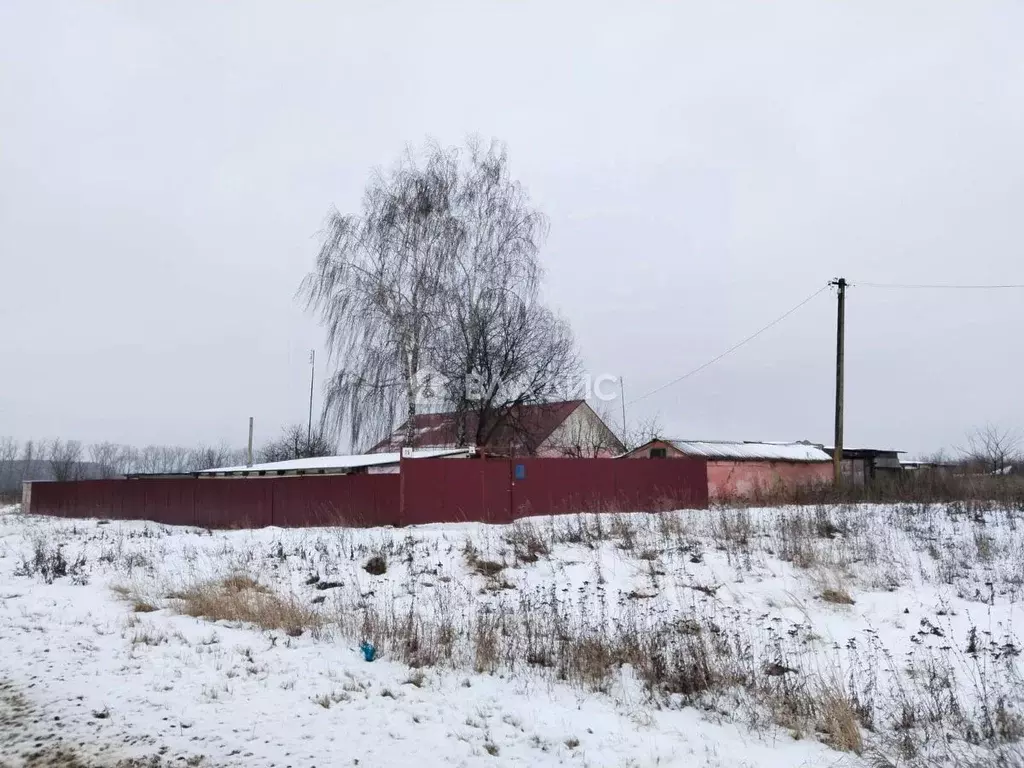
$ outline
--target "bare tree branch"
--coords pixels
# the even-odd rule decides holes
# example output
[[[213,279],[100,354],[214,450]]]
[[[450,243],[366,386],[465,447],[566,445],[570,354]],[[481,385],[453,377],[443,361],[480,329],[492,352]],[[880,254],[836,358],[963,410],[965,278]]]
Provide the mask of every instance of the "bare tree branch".
[[[310,438],[304,425],[295,424],[284,428],[280,437],[265,444],[258,452],[259,461],[268,463],[296,459],[335,455],[335,446],[322,429],[315,430]]]
[[[616,455],[622,452],[623,444],[607,425],[610,415],[607,406],[603,404],[594,409],[601,423],[579,418],[572,420],[565,431],[559,435],[554,447],[561,456],[574,458],[598,458]]]
[[[49,445],[47,455],[53,477],[55,481],[68,481],[81,479],[81,469],[82,447],[78,441],[71,440],[64,442],[59,439],[55,439]]]
[[[985,426],[973,429],[967,436],[967,447],[959,449],[960,453],[970,462],[990,473],[1003,473],[1020,460],[1021,436],[1020,432],[1013,428],[1001,428],[993,424],[986,424]]]
[[[124,447],[110,442],[90,444],[88,449],[89,457],[94,466],[95,475],[100,479],[114,478],[124,474],[122,459],[124,454]]]
[[[653,440],[666,440],[663,427],[660,422],[659,417],[657,415],[640,421],[633,426],[626,428],[623,443],[627,451],[631,451]]]

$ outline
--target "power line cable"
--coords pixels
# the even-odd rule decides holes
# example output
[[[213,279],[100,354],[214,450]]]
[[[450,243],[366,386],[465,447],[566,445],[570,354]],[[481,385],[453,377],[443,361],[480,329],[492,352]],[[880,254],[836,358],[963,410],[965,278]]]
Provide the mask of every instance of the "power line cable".
[[[951,290],[984,290],[1007,289],[1024,289],[1024,284],[913,284],[891,283],[881,283],[850,281],[851,286],[856,287],[895,289],[928,289]]]
[[[831,281],[771,322],[717,356],[677,378],[646,393],[627,403],[631,405],[647,398],[694,375],[722,359],[759,336],[784,320],[832,286]]]

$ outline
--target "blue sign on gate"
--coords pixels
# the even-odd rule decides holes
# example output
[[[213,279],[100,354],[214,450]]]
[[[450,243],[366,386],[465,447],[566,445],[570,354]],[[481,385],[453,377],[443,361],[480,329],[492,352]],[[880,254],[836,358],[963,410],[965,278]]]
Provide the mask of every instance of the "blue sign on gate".
[[[524,480],[526,476],[526,468],[524,464],[516,464],[514,476],[516,480]]]

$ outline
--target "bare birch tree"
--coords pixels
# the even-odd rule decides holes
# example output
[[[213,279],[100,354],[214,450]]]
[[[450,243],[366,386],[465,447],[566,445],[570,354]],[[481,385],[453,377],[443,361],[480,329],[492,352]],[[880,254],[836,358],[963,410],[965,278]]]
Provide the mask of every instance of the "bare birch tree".
[[[443,404],[461,413],[459,443],[484,441],[490,431],[512,420],[518,406],[547,399],[556,385],[574,374],[579,365],[569,325],[541,303],[539,251],[547,232],[547,222],[509,172],[507,153],[498,142],[486,146],[474,140],[463,150],[427,145],[422,161],[409,152],[390,173],[376,172],[367,187],[361,216],[331,213],[314,269],[299,288],[309,307],[317,311],[326,327],[329,349],[338,367],[326,389],[325,422],[335,435],[345,423],[352,445],[388,435],[400,415],[406,420],[405,444],[413,444],[420,383],[438,373],[444,382]],[[470,391],[483,379],[483,393]]]
[[[337,210],[330,212],[314,269],[303,282],[299,292],[326,325],[329,354],[338,367],[328,383],[325,401],[325,424],[336,434],[346,422],[351,443],[356,446],[368,432],[377,438],[391,430],[399,411],[404,410],[411,426],[416,410],[415,384],[426,363],[426,349],[431,328],[437,321],[444,294],[439,288],[463,233],[452,213],[459,182],[458,152],[428,144],[422,161],[410,150],[390,172],[376,171],[367,186],[360,215],[341,215]]]

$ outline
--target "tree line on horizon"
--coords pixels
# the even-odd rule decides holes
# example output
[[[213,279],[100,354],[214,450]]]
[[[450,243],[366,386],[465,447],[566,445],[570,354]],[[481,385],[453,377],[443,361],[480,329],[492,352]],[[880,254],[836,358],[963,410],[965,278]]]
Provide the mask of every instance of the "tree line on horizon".
[[[150,445],[139,447],[111,442],[84,443],[80,441],[59,439],[19,441],[12,437],[0,437],[0,492],[16,492],[23,481],[44,480],[61,481],[116,478],[131,474],[178,474],[195,472],[220,467],[244,465],[247,461],[247,449],[229,446],[226,442],[189,447],[169,445]],[[329,455],[335,452],[335,445],[317,428],[308,435],[306,426],[296,425],[285,426],[278,437],[267,441],[254,451],[254,462],[260,463]]]

